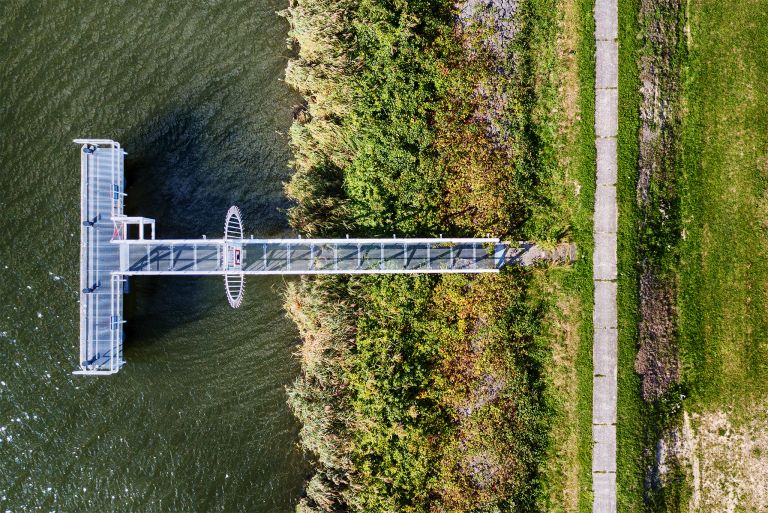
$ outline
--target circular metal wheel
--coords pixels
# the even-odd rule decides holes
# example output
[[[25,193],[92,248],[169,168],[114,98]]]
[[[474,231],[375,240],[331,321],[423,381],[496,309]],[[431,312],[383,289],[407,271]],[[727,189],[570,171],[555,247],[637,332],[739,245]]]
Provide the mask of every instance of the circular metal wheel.
[[[244,274],[225,274],[225,289],[228,301],[232,308],[238,308],[242,303],[244,291],[245,279]],[[242,241],[243,237],[243,227],[240,209],[233,205],[228,211],[226,216],[224,238],[225,241]],[[229,248],[226,244],[223,252],[224,260],[223,264],[226,270],[239,270],[239,262],[235,263],[230,263],[228,256]],[[240,249],[231,248],[239,253]]]
[[[240,209],[236,206],[232,206],[228,211],[226,217],[225,223],[224,240],[243,240],[243,229],[241,213]]]
[[[232,308],[238,308],[242,303],[244,292],[245,279],[243,275],[225,275],[225,287],[228,301]]]

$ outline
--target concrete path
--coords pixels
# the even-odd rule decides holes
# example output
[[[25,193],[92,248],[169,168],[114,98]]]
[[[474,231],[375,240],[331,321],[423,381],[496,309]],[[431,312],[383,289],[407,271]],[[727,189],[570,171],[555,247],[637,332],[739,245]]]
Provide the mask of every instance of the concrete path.
[[[618,97],[618,17],[617,0],[595,0],[596,78],[596,101],[595,124],[597,159],[597,174],[593,233],[595,245],[593,260],[594,299],[593,378],[593,414],[592,418],[593,450],[592,465],[593,513],[616,513],[616,432],[617,410],[617,223],[618,215],[616,195],[617,169]]]

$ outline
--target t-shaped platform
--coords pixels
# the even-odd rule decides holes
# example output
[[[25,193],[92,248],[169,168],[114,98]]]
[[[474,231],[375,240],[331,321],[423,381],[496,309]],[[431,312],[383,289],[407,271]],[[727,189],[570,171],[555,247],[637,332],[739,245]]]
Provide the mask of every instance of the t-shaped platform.
[[[526,243],[511,245],[496,238],[423,238],[263,239],[245,238],[241,213],[237,207],[231,207],[226,215],[223,237],[219,239],[156,239],[154,219],[124,215],[124,152],[116,141],[96,139],[78,139],[81,149],[80,368],[74,373],[91,375],[116,373],[123,365],[123,290],[127,277],[138,275],[222,275],[225,280],[225,291],[231,307],[237,308],[242,303],[245,275],[389,274],[446,273],[493,273],[508,265],[529,265],[538,260],[573,260],[573,247],[550,252]],[[130,225],[138,225],[138,238],[129,238]]]

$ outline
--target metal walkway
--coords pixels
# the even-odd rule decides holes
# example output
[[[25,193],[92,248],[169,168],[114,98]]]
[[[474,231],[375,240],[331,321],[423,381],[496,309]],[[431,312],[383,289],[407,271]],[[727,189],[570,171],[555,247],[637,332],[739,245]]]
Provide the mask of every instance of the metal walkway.
[[[453,273],[471,273],[496,272],[502,267],[511,263],[532,263],[534,255],[523,249],[512,248],[496,239],[392,239],[244,239],[239,241],[215,240],[130,240],[118,241],[120,261],[119,272],[124,275],[207,275],[240,274],[246,275],[337,274]],[[238,255],[239,265],[235,268],[227,263],[227,253]]]
[[[147,218],[125,216],[123,206],[125,197],[123,163],[125,153],[118,143],[110,140],[78,139],[76,143],[81,144],[81,220],[80,367],[76,374],[113,374],[123,366],[123,290],[128,277],[140,275],[178,275],[191,276],[220,275],[224,277],[226,294],[231,306],[237,308],[243,300],[245,276],[253,275],[389,274],[448,273],[493,273],[508,265],[530,265],[539,260],[573,261],[575,255],[573,246],[546,251],[527,243],[511,245],[492,238],[292,239],[261,239],[245,238],[239,209],[232,207],[227,213],[224,228],[224,237],[220,239],[155,240],[155,220]],[[138,238],[128,238],[132,227],[138,227]]]
[[[80,264],[80,371],[97,370],[117,371],[123,363],[122,342],[122,285],[120,276],[112,273],[119,268],[119,247],[111,244],[113,237],[113,218],[123,215],[124,182],[123,162],[124,154],[119,144],[112,141],[94,140],[81,149],[81,229]]]

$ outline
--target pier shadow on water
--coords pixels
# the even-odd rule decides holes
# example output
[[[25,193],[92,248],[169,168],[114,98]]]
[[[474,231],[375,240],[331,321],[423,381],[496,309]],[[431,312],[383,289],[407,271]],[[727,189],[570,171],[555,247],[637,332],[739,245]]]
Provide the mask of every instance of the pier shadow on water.
[[[181,108],[171,110],[130,134],[121,143],[127,152],[125,163],[126,185],[126,214],[154,218],[156,222],[156,238],[217,238],[222,236],[226,211],[232,205],[238,205],[243,213],[246,236],[273,236],[286,234],[289,228],[283,211],[289,206],[281,185],[289,176],[289,170],[282,160],[272,155],[271,145],[257,140],[239,124],[222,129],[216,112],[202,109]],[[227,304],[222,277],[175,277],[134,277],[130,279],[130,292],[125,297],[126,336],[125,345],[127,354],[133,349],[152,345],[180,326],[193,323]]]

